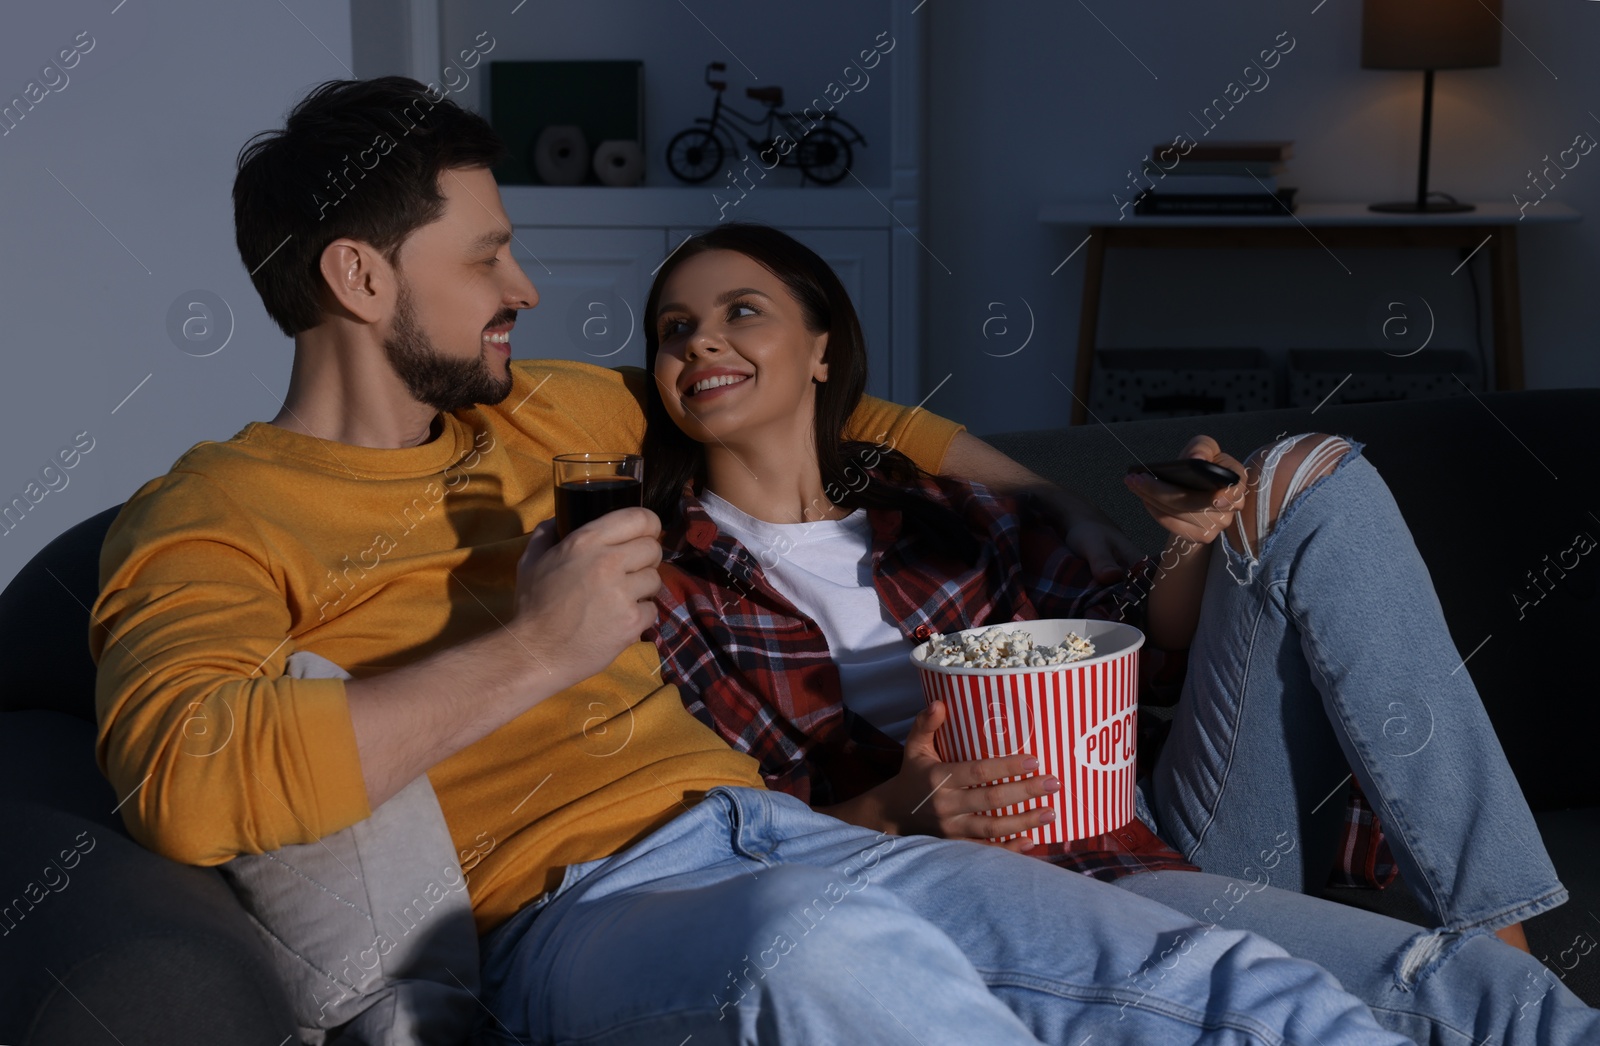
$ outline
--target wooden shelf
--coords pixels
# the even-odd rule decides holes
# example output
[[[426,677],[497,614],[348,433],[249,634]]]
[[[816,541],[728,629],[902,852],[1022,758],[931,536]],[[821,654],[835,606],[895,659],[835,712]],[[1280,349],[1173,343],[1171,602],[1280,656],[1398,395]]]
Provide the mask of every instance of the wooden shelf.
[[[1548,200],[1537,206],[1530,206],[1519,221],[1519,208],[1509,202],[1473,202],[1477,210],[1460,213],[1422,215],[1372,212],[1364,202],[1303,203],[1291,215],[1133,215],[1130,209],[1120,221],[1118,208],[1110,204],[1062,203],[1042,205],[1037,216],[1042,224],[1084,227],[1156,228],[1266,228],[1302,225],[1309,227],[1373,227],[1464,226],[1572,222],[1580,221],[1582,214],[1566,204]]]

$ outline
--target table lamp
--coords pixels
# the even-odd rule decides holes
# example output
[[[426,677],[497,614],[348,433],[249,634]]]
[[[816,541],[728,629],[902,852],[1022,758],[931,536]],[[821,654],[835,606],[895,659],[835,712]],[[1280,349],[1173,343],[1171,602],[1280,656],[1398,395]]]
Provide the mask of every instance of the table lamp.
[[[1424,70],[1423,105],[1417,199],[1369,205],[1372,211],[1396,213],[1454,213],[1474,210],[1473,205],[1453,201],[1429,201],[1428,180],[1434,76],[1435,70],[1492,67],[1500,65],[1501,22],[1500,15],[1502,0],[1363,0],[1362,31],[1362,64],[1363,68]]]

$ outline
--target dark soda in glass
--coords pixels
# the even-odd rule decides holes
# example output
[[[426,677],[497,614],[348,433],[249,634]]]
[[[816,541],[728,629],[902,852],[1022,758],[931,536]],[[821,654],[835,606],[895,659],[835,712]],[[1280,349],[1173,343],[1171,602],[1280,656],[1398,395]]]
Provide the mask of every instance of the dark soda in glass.
[[[642,505],[643,458],[636,453],[583,452],[557,455],[552,459],[557,539],[609,512],[622,508]]]
[[[556,522],[558,539],[566,536],[572,531],[612,511],[627,507],[636,507],[642,505],[642,485],[639,480],[629,477],[608,476],[566,481],[558,484],[555,493]]]

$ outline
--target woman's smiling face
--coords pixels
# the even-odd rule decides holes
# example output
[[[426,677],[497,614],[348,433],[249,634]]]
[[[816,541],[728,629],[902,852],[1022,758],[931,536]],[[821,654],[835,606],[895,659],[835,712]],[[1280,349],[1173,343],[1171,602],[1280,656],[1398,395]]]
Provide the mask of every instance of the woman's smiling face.
[[[673,421],[690,437],[701,443],[747,443],[753,439],[800,440],[812,448],[816,381],[827,380],[827,333],[810,330],[802,309],[782,280],[753,259],[734,251],[716,250],[694,255],[677,266],[662,287],[654,322],[659,344],[654,367],[657,389]]]

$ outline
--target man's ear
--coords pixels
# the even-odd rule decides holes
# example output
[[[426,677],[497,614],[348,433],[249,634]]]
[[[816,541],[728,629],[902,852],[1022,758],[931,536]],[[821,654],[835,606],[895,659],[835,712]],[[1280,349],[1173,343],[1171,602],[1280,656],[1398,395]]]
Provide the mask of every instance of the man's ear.
[[[813,362],[812,379],[819,383],[825,383],[828,378],[828,371],[829,367],[826,358],[826,353],[829,335],[826,331],[815,337]]]
[[[370,244],[348,238],[333,240],[324,250],[319,259],[320,272],[329,293],[337,304],[362,321],[374,323],[393,307],[395,284],[392,267]]]

